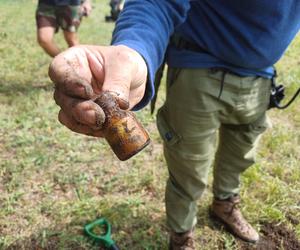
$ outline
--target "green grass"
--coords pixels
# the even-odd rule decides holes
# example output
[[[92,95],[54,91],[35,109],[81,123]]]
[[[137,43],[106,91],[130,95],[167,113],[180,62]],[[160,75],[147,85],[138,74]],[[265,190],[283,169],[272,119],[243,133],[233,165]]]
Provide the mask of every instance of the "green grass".
[[[57,121],[58,108],[53,101],[53,87],[47,75],[48,66],[51,60],[36,43],[35,30],[35,13],[36,1],[0,0],[0,173],[0,249],[93,249],[93,246],[82,233],[83,225],[101,216],[107,217],[112,224],[114,238],[122,249],[138,250],[143,249],[167,249],[167,229],[165,225],[164,202],[164,189],[167,173],[162,153],[162,146],[155,125],[155,117],[151,116],[148,107],[137,115],[150,133],[153,143],[134,158],[126,162],[119,162],[104,141],[70,132]],[[300,153],[300,116],[298,109],[300,102],[300,97],[287,111],[271,110],[270,115],[273,121],[273,128],[263,136],[257,164],[248,170],[243,177],[244,185],[241,193],[243,200],[242,210],[252,223],[259,228],[263,221],[273,221],[286,224],[300,236],[300,225],[290,223],[289,217],[300,218],[300,172],[299,167]],[[212,229],[207,210],[211,197],[210,187],[200,202],[198,216],[199,222],[196,232],[198,245],[205,249],[238,249],[235,239],[225,231]],[[83,21],[79,31],[81,43],[105,45],[109,43],[114,23],[104,23],[104,16],[109,13],[108,0],[94,0],[94,7],[92,15]],[[286,55],[278,64],[280,79],[287,87],[289,97],[299,85],[300,73],[299,62],[300,38],[298,38],[289,49]],[[55,38],[62,48],[66,48],[60,32]],[[164,95],[163,88],[159,94],[159,105],[163,102]]]

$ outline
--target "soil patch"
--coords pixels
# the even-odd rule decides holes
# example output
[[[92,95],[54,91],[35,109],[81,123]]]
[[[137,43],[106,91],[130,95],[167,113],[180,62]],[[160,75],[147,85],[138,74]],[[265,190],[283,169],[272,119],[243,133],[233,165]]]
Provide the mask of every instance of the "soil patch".
[[[271,223],[263,223],[260,233],[261,239],[257,244],[248,244],[241,241],[238,242],[239,250],[282,250],[280,249],[289,250],[300,250],[300,243],[297,238],[295,234],[292,230],[288,229],[286,225],[282,224],[277,224],[273,222]]]

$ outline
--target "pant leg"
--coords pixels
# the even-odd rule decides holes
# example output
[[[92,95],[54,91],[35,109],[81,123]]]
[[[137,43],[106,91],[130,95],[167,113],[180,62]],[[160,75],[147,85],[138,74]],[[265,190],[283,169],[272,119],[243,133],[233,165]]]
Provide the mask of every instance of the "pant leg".
[[[235,194],[239,194],[240,178],[241,174],[252,165],[255,163],[256,148],[262,133],[266,130],[268,126],[265,113],[252,123],[245,125],[222,125],[219,131],[219,145],[215,161],[213,190],[214,196],[220,199],[226,199]]]
[[[189,74],[185,71],[180,72],[173,70],[171,72],[173,77],[169,77],[168,82],[170,86],[167,90],[167,98],[163,107],[158,111],[157,120],[157,125],[164,142],[164,153],[168,167],[169,177],[166,188],[166,205],[167,223],[171,229],[177,232],[184,232],[191,229],[196,224],[197,201],[205,189],[207,182],[207,177],[215,150],[216,132],[219,126],[218,117],[218,108],[215,104],[215,99],[208,94],[201,91],[201,83],[211,81],[205,75],[204,71],[200,71],[195,75]],[[200,81],[196,85],[195,80]],[[174,80],[174,74],[177,78]]]
[[[235,105],[232,113],[221,119],[222,124],[219,133],[219,144],[216,156],[214,171],[214,179],[213,188],[214,196],[221,199],[225,199],[239,192],[240,180],[240,175],[255,162],[256,149],[261,135],[269,126],[266,111],[268,106],[270,95],[270,80],[256,77],[241,78],[240,85],[233,84],[238,93],[235,97]],[[226,92],[223,94],[226,96]]]
[[[168,165],[169,177],[166,188],[165,200],[166,204],[167,222],[170,227],[177,232],[184,232],[192,228],[196,224],[197,202],[205,189],[207,182],[207,177],[212,161],[212,156],[214,152],[215,138],[215,130],[210,127],[208,130],[206,127],[206,133],[200,134],[193,140],[186,140],[179,136],[178,130],[175,129],[172,136],[178,137],[178,141],[174,144],[166,141],[164,143],[164,153],[167,164]],[[158,122],[161,123],[165,118],[161,109],[158,118]],[[189,129],[194,130],[200,128],[196,126],[193,128],[189,125]]]

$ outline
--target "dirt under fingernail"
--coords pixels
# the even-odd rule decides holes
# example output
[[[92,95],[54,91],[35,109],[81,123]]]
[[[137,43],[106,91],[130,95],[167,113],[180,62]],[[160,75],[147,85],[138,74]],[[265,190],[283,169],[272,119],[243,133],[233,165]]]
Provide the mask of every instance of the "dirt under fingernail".
[[[93,90],[91,86],[87,85],[84,86],[85,90],[85,93],[87,97],[92,97],[94,93],[93,94]]]
[[[105,115],[103,111],[101,110],[102,111],[97,110],[99,111],[95,111],[96,127],[97,128],[101,129],[102,128],[105,121]]]

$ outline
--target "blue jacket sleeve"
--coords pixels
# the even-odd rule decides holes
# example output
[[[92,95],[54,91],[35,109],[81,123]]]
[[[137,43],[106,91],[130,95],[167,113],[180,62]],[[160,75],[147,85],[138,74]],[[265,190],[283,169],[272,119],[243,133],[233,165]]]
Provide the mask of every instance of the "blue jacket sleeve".
[[[156,71],[162,63],[169,40],[170,35],[173,33],[176,27],[185,21],[189,7],[190,7],[189,0],[127,0],[123,10],[120,15],[116,24],[112,39],[112,45],[124,45],[133,49],[142,55],[146,62],[148,69],[148,80],[145,94],[141,102],[134,107],[134,111],[143,108],[152,98],[154,94],[154,80]]]

